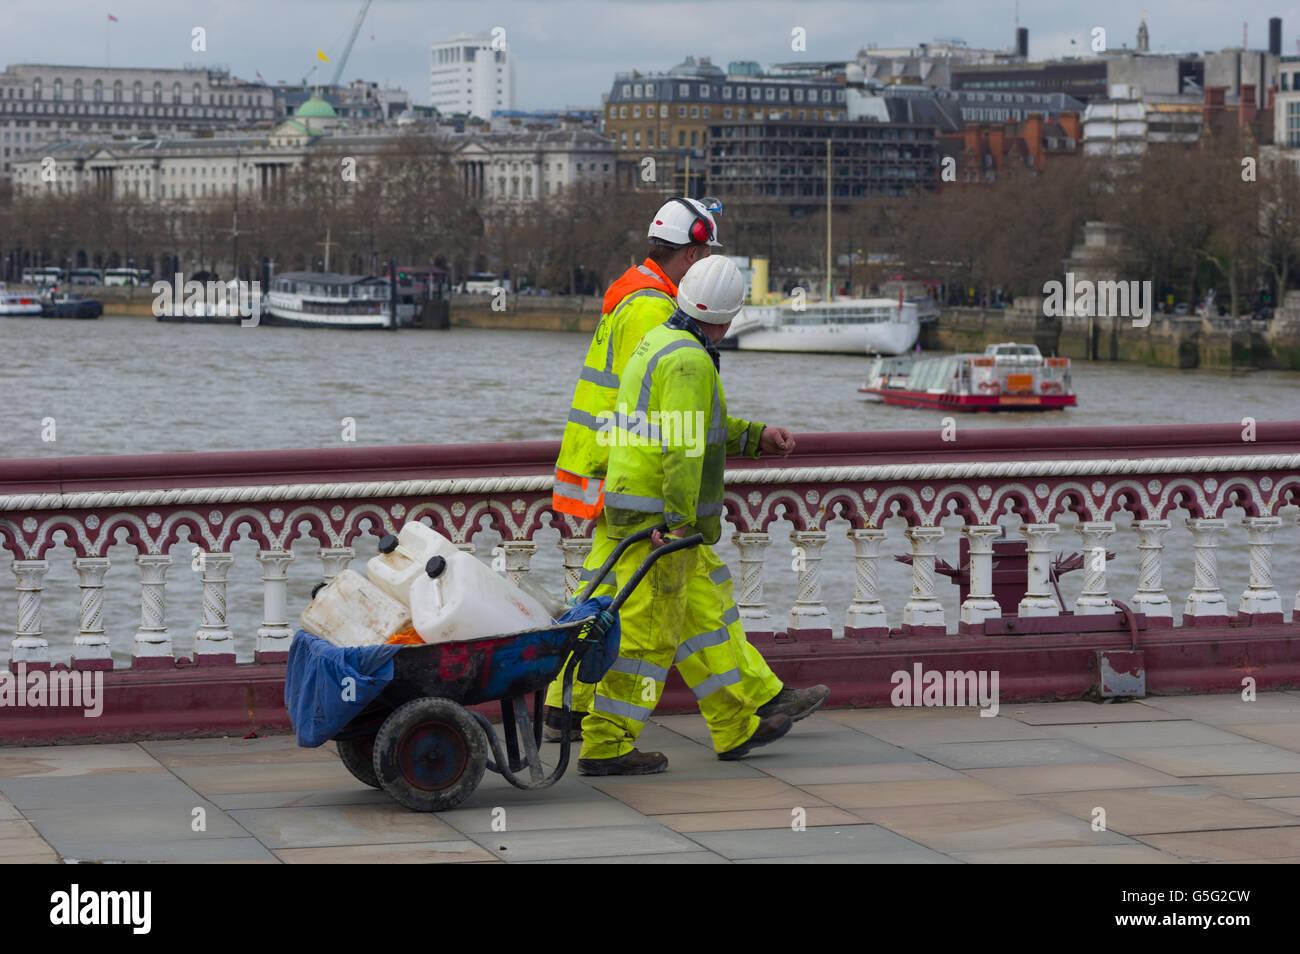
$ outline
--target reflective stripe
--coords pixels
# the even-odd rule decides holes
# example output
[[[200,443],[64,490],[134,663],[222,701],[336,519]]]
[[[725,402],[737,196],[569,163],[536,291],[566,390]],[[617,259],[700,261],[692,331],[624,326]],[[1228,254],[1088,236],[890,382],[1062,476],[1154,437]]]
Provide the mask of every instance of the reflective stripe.
[[[599,587],[611,587],[615,589],[619,589],[616,574],[611,570],[604,578]],[[585,569],[581,572],[579,580],[583,583],[588,583],[595,577],[598,572],[599,568],[595,568],[590,570]]]
[[[692,692],[697,700],[702,700],[723,687],[738,684],[742,681],[738,669],[734,668],[723,673],[713,674],[695,686],[691,687]]]
[[[649,359],[642,381],[636,411],[643,413],[647,413],[649,407],[653,374],[656,366],[660,359],[677,350],[684,348],[698,348],[703,349],[694,338],[687,338],[674,340],[660,350]]]
[[[724,564],[711,572],[709,576],[711,581],[715,584],[721,584],[732,579],[728,566]]]
[[[617,390],[620,383],[618,376],[609,371],[599,371],[590,367],[584,366],[580,374],[580,379],[602,387]]]
[[[697,517],[704,517],[720,515],[724,511],[723,503],[719,502],[717,503],[702,503],[697,506]]]
[[[610,699],[599,694],[595,694],[593,710],[609,715],[631,719],[641,722],[647,722],[653,713],[653,707],[636,706],[625,702]]]
[[[723,444],[727,443],[728,433],[726,426],[718,428],[710,428],[707,433],[706,438],[706,443],[712,445]]]
[[[665,504],[662,498],[607,492],[605,496],[606,506],[614,508],[639,512],[658,513],[663,512]]]
[[[553,495],[579,501],[588,504],[594,504],[599,500],[603,485],[603,480],[595,479],[595,483],[590,483],[585,487],[562,481],[556,481],[553,487]]]
[[[724,624],[729,625],[738,622],[740,619],[739,609],[734,605],[725,611],[722,617]]]
[[[568,422],[599,432],[605,429],[606,421],[601,419],[586,411],[575,408],[571,408],[568,418]]]
[[[614,427],[622,430],[630,435],[634,435],[647,441],[652,444],[658,444],[662,447],[662,440],[659,425],[650,421],[648,417],[634,413],[629,415],[621,410],[614,412],[613,418]]]
[[[729,640],[728,631],[724,628],[695,635],[679,644],[674,659],[675,664],[704,649],[726,644]]]
[[[612,665],[610,671],[623,673],[633,676],[644,676],[659,682],[665,682],[668,677],[669,670],[643,660],[634,660],[619,656]]]
[[[663,285],[663,281],[652,269],[648,268],[643,264],[637,266],[637,270],[651,278],[661,285]]]
[[[739,440],[739,455],[742,456],[746,455],[749,436],[749,428],[745,427],[741,432]]]

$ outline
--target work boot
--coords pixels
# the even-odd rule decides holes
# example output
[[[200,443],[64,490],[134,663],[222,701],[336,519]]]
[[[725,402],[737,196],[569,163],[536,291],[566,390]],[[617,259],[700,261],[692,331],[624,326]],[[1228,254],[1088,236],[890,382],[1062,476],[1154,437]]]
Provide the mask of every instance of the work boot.
[[[563,714],[562,709],[552,707],[548,707],[545,715],[543,737],[545,741],[558,743],[562,740]],[[573,711],[571,717],[570,737],[571,741],[581,741],[582,737],[581,723],[588,713],[584,712]]]
[[[784,688],[774,697],[755,711],[760,718],[781,714],[789,715],[794,722],[800,721],[820,708],[829,699],[829,687],[820,684],[803,689]]]
[[[658,774],[667,770],[668,758],[659,752],[641,752],[635,748],[624,755],[612,758],[598,759],[579,759],[578,764],[579,774],[591,776],[634,775]]]
[[[755,731],[747,741],[732,749],[718,754],[720,760],[737,760],[743,758],[754,748],[773,742],[785,735],[792,728],[793,720],[787,715],[779,714],[761,718],[758,726]]]

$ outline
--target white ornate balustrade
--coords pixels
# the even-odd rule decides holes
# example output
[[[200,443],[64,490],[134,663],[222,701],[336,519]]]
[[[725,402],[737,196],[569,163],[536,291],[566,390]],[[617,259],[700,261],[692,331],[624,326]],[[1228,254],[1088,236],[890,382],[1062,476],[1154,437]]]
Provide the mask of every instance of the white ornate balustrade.
[[[1300,423],[1262,423],[1254,443],[1242,444],[1236,424],[1191,428],[1055,428],[966,431],[953,443],[934,432],[801,436],[796,456],[783,460],[731,461],[726,506],[737,554],[735,595],[746,629],[755,635],[787,632],[798,641],[931,637],[957,631],[977,634],[1005,612],[1034,621],[1032,632],[1071,632],[1070,619],[1115,616],[1117,596],[1155,628],[1172,626],[1174,600],[1183,607],[1183,627],[1200,632],[1213,627],[1278,625],[1300,596],[1274,582],[1272,553],[1300,541],[1293,505],[1300,503]],[[76,668],[111,668],[110,641],[102,622],[105,587],[126,587],[138,594],[140,618],[131,649],[137,668],[170,667],[183,654],[205,664],[233,664],[236,636],[254,636],[258,661],[282,661],[300,611],[285,597],[289,573],[327,580],[407,520],[425,518],[464,549],[474,549],[483,522],[500,535],[504,570],[515,578],[529,572],[543,527],[557,527],[567,594],[579,588],[589,526],[549,510],[554,443],[513,444],[0,462],[0,543],[13,557],[18,612],[8,657],[32,665],[55,663],[43,625],[43,588],[51,559],[69,558],[80,590],[80,627],[70,643]],[[999,606],[994,593],[994,548],[1000,517],[1019,516],[1017,539],[1026,544],[1026,571],[1017,606]],[[969,593],[952,619],[937,597],[936,555],[964,536]],[[261,624],[254,634],[233,634],[227,618],[230,574],[261,577]],[[191,561],[201,577],[202,617],[183,627],[167,620],[168,576]],[[1116,547],[1116,518],[1129,513],[1136,543],[1116,555],[1138,568],[1136,593],[1110,593],[1105,552]],[[1217,549],[1233,538],[1250,548],[1250,578],[1239,598],[1230,601],[1218,576]],[[1163,555],[1174,518],[1185,523],[1196,561],[1193,579],[1165,580]],[[1053,559],[1072,550],[1082,555],[1082,593],[1063,608],[1052,581]],[[911,591],[881,592],[881,561],[901,551],[911,554]],[[797,577],[793,605],[769,606],[763,577],[779,570]],[[848,605],[827,606],[821,585],[826,571],[854,580]],[[848,532],[849,562],[829,564],[823,552],[831,536]],[[110,566],[108,552],[121,534],[136,551],[135,566]],[[290,546],[306,536],[319,543],[319,561],[305,567]],[[231,545],[242,537],[256,541],[255,563],[232,557]],[[1241,523],[1224,518],[1235,507],[1247,514]],[[940,525],[953,514],[965,521],[961,528]],[[906,530],[884,528],[892,517],[904,520]]]

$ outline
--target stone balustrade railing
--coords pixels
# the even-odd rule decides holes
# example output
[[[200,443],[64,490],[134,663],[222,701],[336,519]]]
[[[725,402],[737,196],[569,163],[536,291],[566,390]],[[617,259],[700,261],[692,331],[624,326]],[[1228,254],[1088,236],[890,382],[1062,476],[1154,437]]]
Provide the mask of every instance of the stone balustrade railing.
[[[1069,632],[1083,616],[1114,616],[1116,595],[1144,617],[1147,628],[1172,627],[1174,600],[1183,601],[1183,626],[1190,630],[1283,622],[1285,611],[1300,606],[1300,594],[1279,591],[1272,578],[1272,547],[1296,545],[1294,505],[1300,502],[1300,422],[1262,422],[1244,430],[1240,424],[1105,428],[1016,428],[960,431],[953,442],[934,431],[801,435],[792,458],[730,461],[725,505],[739,555],[735,595],[750,634],[787,633],[802,641],[986,634],[1007,609],[995,600],[993,567],[999,517],[1016,513],[1026,548],[1026,580],[1015,614],[1025,633]],[[255,633],[258,662],[283,662],[299,611],[285,602],[294,541],[306,536],[318,542],[320,565],[309,572],[327,581],[353,560],[360,544],[422,517],[465,549],[473,549],[483,521],[500,534],[508,573],[525,574],[536,551],[535,535],[548,524],[558,529],[568,592],[578,588],[590,526],[549,510],[554,442],[17,460],[0,460],[0,544],[12,554],[18,607],[10,664],[55,665],[43,626],[42,589],[51,561],[70,549],[82,600],[70,665],[82,669],[112,669],[110,643],[101,621],[105,585],[138,588],[141,620],[132,640],[135,669],[171,667],[182,653],[210,666],[235,663],[234,637],[226,618],[232,543],[243,536],[255,540],[263,589],[262,624]],[[180,561],[196,560],[202,582],[202,616],[193,635],[168,625],[167,586],[182,528],[188,536]],[[953,620],[935,596],[937,546],[954,531],[967,538],[969,592]],[[823,548],[835,520],[847,521],[855,586],[848,606],[827,606],[822,596]],[[1120,514],[1129,513],[1137,534],[1138,587],[1134,594],[1109,592],[1105,555]],[[768,605],[761,573],[769,553],[789,564],[784,539],[773,549],[773,524],[789,522],[799,582],[792,607]],[[907,522],[902,537],[911,553],[911,595],[881,592],[879,563],[891,516]],[[1195,553],[1195,579],[1175,591],[1162,577],[1162,550],[1172,519],[1184,513]],[[1250,548],[1250,581],[1240,596],[1221,591],[1215,550],[1235,532]],[[1084,555],[1083,593],[1063,611],[1050,586],[1051,552],[1076,548]],[[121,537],[134,548],[138,577],[129,581],[109,572],[108,550]],[[1063,544],[1061,518],[1066,516],[1079,544]],[[1242,527],[1232,526],[1224,514],[1235,507],[1245,513]],[[965,522],[959,532],[940,523],[954,514]]]

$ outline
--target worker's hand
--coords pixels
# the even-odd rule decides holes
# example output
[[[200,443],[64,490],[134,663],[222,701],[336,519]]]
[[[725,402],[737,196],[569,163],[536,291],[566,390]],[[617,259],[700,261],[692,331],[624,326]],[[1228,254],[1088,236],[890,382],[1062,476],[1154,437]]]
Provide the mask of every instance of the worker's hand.
[[[662,535],[659,530],[652,531],[651,542],[652,549],[656,549],[671,541],[680,539],[685,535],[687,528],[683,527],[675,531],[671,531],[666,535]]]
[[[772,455],[787,456],[795,449],[795,441],[790,432],[784,428],[768,426],[764,428],[760,438],[760,446],[762,453]]]

